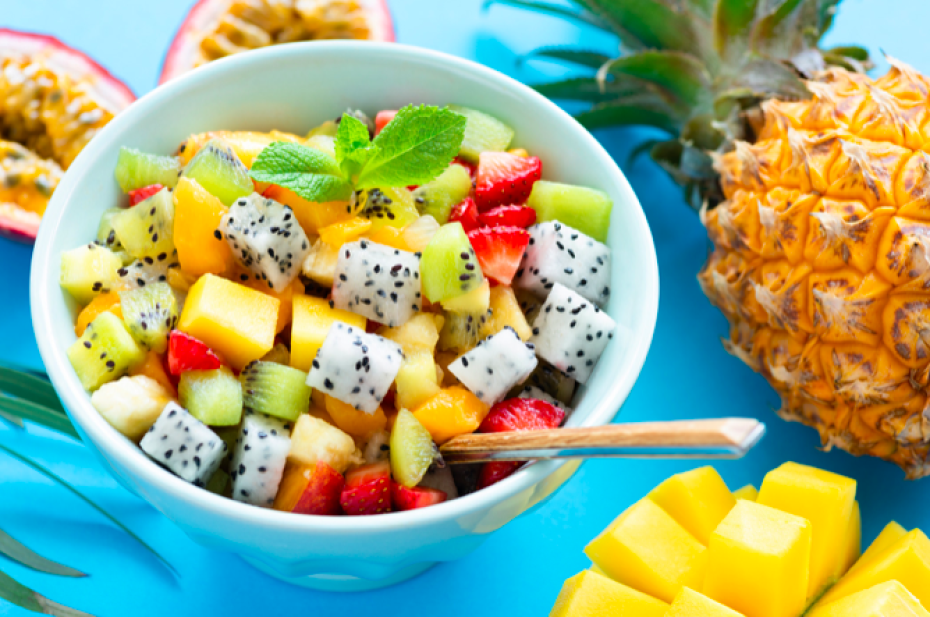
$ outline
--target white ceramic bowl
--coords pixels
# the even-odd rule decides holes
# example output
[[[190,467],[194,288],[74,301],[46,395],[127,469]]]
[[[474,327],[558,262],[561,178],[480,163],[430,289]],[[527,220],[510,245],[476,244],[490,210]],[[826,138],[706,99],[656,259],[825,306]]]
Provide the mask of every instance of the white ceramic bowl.
[[[591,380],[576,396],[572,425],[608,424],[621,407],[640,372],[652,338],[658,306],[658,272],[652,237],[639,203],[619,168],[593,137],[553,103],[520,83],[478,64],[428,50],[393,44],[346,42],[319,42],[272,47],[212,63],[153,91],[116,118],[85,149],[70,168],[50,203],[35,247],[31,276],[32,319],[42,357],[53,383],[83,439],[125,487],[144,498],[201,544],[236,553],[258,568],[284,580],[316,588],[354,590],[392,584],[418,574],[437,562],[455,559],[473,550],[492,532],[551,495],[577,470],[578,462],[543,462],[529,466],[494,486],[459,499],[422,510],[367,517],[321,517],[296,515],[244,505],[190,486],[150,461],[138,448],[111,428],[91,405],[64,353],[75,338],[73,327],[76,305],[59,287],[60,253],[93,239],[101,212],[117,202],[119,194],[113,171],[120,146],[168,154],[189,134],[211,130],[283,130],[300,134],[351,106],[372,113],[413,103],[441,105],[453,103],[481,109],[503,120],[517,131],[515,144],[542,158],[545,178],[594,187],[609,193],[615,203],[608,242],[613,252],[613,290],[607,311],[618,323],[621,331],[608,346]]]

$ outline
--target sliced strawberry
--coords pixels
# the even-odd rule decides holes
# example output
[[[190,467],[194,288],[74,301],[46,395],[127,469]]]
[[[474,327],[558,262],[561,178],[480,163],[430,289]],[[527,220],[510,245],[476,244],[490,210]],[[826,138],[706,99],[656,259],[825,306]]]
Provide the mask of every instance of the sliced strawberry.
[[[170,332],[167,358],[169,371],[173,375],[179,375],[185,371],[196,370],[206,370],[219,369],[222,363],[218,355],[204,343],[197,339],[177,330]]]
[[[410,510],[435,505],[444,501],[447,499],[447,494],[441,490],[424,487],[416,487],[410,488],[392,481],[392,503],[395,510],[399,511]]]
[[[390,464],[386,461],[360,466],[347,473],[345,485],[341,493],[340,503],[346,515],[372,515],[391,511],[391,489]]]
[[[523,204],[529,196],[535,182],[541,178],[542,164],[538,157],[523,157],[503,152],[484,152],[480,154],[477,174],[476,201],[480,212],[505,204]]]
[[[449,222],[460,222],[466,232],[468,232],[479,227],[478,216],[478,211],[475,203],[471,196],[467,198],[452,208],[449,218]]]
[[[511,226],[523,228],[527,228],[535,224],[537,216],[536,211],[529,207],[518,205],[508,205],[506,206],[499,206],[478,215],[478,221],[480,225],[492,227],[499,226]]]
[[[297,513],[317,515],[336,515],[341,514],[340,498],[345,482],[344,477],[324,462],[319,461],[312,466],[305,466],[304,478],[307,484],[290,511]]]
[[[485,488],[494,484],[513,474],[515,471],[521,467],[523,463],[508,461],[502,461],[500,462],[491,462],[483,464],[479,472],[477,484],[477,489]]]
[[[477,166],[473,163],[459,157],[454,157],[452,164],[457,164],[464,167],[468,170],[472,180],[475,180],[477,173]]]
[[[494,405],[479,427],[479,432],[488,433],[550,429],[558,428],[564,419],[565,411],[545,401],[528,398],[512,398],[500,402]]]
[[[129,200],[129,205],[133,206],[159,192],[164,187],[160,184],[153,184],[141,188],[132,190],[128,192]]]
[[[484,275],[500,283],[509,285],[520,265],[530,238],[529,232],[519,227],[481,227],[471,231],[467,235],[475,252]]]
[[[399,110],[384,110],[377,113],[375,120],[375,134],[376,136],[383,130],[386,125],[392,121],[397,114]]]

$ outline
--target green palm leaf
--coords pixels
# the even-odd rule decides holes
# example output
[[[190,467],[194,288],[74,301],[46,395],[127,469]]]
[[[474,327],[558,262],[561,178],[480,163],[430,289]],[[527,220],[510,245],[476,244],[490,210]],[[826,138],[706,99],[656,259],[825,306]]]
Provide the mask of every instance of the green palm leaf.
[[[17,418],[28,420],[41,424],[47,427],[80,440],[80,436],[68,418],[63,412],[59,412],[29,401],[10,397],[0,393],[0,410]]]
[[[84,573],[49,560],[35,552],[2,530],[0,530],[0,553],[12,560],[26,567],[44,573],[77,578],[88,576]]]
[[[64,414],[65,410],[60,401],[54,388],[48,380],[33,373],[7,366],[0,366],[0,391],[5,392],[10,395],[24,399]]]
[[[4,573],[0,571],[0,598],[4,599],[16,606],[37,613],[62,617],[92,617],[90,614],[64,606],[51,600],[27,587]]]

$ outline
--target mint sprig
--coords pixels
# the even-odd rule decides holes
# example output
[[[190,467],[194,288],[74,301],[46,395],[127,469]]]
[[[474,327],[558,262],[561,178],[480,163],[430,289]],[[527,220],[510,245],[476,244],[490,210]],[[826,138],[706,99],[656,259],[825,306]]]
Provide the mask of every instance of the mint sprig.
[[[346,201],[352,196],[353,188],[340,167],[332,157],[321,151],[291,142],[274,142],[260,152],[250,171],[250,177],[257,181],[279,185],[290,189],[306,200],[320,203],[332,201]]]

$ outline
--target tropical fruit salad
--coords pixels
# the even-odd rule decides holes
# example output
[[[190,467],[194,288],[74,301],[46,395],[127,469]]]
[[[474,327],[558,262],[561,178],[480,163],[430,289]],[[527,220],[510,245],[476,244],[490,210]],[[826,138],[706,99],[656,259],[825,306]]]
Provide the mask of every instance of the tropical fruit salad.
[[[577,617],[609,615],[649,617],[930,617],[930,541],[920,529],[907,531],[895,522],[889,523],[866,551],[861,553],[861,521],[855,480],[816,468],[789,462],[767,473],[759,490],[750,485],[732,493],[711,466],[672,476],[624,512],[584,549],[594,565],[566,581],[552,611],[551,617]]]
[[[494,117],[470,108],[412,106],[378,113],[374,119],[353,110],[300,136],[283,133],[217,132],[189,136],[173,157],[122,148],[114,175],[126,198],[102,214],[96,239],[61,255],[61,285],[77,304],[74,342],[66,353],[98,412],[153,460],[183,480],[249,504],[308,514],[372,514],[432,505],[494,483],[513,473],[520,464],[505,462],[452,470],[444,465],[437,447],[460,434],[556,428],[564,421],[577,385],[588,381],[616,326],[602,309],[610,296],[611,255],[605,242],[612,203],[602,191],[542,180],[542,160],[512,146],[514,131]]]

